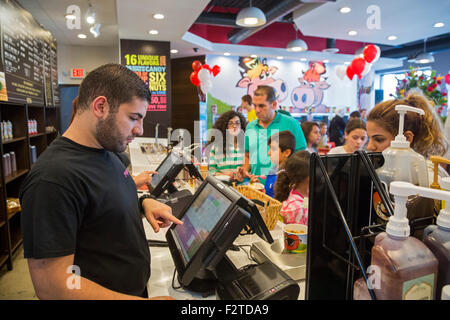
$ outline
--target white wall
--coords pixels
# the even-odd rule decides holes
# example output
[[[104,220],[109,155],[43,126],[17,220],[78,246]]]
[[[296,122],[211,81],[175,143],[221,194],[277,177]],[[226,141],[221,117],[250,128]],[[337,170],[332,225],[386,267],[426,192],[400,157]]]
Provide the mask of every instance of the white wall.
[[[88,46],[70,46],[58,44],[57,49],[58,73],[58,84],[81,84],[81,79],[72,79],[70,76],[70,70],[73,68],[84,68],[86,73],[90,72],[101,65],[108,63],[120,63],[119,56],[119,47],[117,46],[106,47]]]

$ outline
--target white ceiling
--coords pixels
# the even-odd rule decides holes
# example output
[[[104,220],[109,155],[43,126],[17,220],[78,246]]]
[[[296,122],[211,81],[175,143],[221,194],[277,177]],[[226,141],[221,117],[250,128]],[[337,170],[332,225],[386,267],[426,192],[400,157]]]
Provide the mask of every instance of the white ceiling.
[[[18,1],[45,29],[49,30],[56,39],[58,44],[72,45],[81,46],[85,45],[90,46],[112,46],[118,44],[118,27],[116,13],[116,0],[91,0],[92,6],[96,14],[96,18],[101,24],[100,30],[101,34],[98,38],[94,38],[89,31],[90,25],[83,19],[80,30],[71,30],[67,28],[65,16],[67,6],[74,4],[80,6],[82,18],[86,14],[88,7],[88,0],[19,0]],[[88,39],[80,39],[76,36],[81,32],[87,35]]]
[[[294,21],[304,35],[374,43],[390,45],[398,45],[431,37],[450,32],[450,0],[338,0],[334,2],[328,2],[317,8],[303,15],[299,16],[294,13]],[[371,14],[366,13],[369,5],[377,5],[380,9],[381,28],[369,30],[367,26],[367,20]],[[346,14],[339,13],[339,9],[345,6],[351,7],[351,12]],[[433,25],[438,22],[444,22],[445,26],[441,28],[434,28]],[[348,36],[350,29],[358,32],[357,36]],[[392,35],[397,36],[397,40],[391,41],[386,38]]]

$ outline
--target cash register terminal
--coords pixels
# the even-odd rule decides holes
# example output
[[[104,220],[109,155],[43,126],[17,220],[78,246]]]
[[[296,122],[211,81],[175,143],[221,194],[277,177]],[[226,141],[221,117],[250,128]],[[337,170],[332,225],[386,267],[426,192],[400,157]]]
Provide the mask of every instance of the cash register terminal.
[[[184,223],[180,225],[173,224],[165,235],[178,276],[178,280],[182,287],[188,290],[201,293],[215,293],[219,299],[242,299],[249,300],[256,299],[260,300],[269,299],[297,299],[300,289],[297,283],[270,261],[241,270],[237,269],[226,255],[228,249],[245,226],[249,225],[260,237],[269,242],[274,242],[255,205],[236,191],[209,174],[205,180],[194,195],[192,200],[182,212],[178,218]]]

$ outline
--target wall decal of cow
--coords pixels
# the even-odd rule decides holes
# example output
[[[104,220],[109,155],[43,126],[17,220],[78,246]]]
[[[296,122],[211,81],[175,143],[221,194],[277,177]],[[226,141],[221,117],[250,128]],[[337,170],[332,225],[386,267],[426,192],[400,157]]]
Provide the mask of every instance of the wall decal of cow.
[[[278,68],[274,66],[269,67],[265,58],[261,60],[259,57],[251,58],[253,57],[239,57],[239,69],[241,76],[241,78],[236,85],[236,87],[245,88],[247,89],[247,93],[253,97],[254,92],[259,85],[267,85],[271,86],[276,90],[277,100],[280,104],[287,97],[288,93],[286,82],[281,79],[276,79],[272,76],[277,72]]]
[[[292,90],[291,97],[291,102],[298,111],[310,113],[312,112],[319,113],[328,113],[330,108],[323,104],[322,104],[324,93],[323,91],[330,87],[326,77],[322,77],[320,76],[326,72],[326,66],[321,62],[309,62],[309,69],[305,72],[303,70],[303,76],[298,79],[300,85]]]

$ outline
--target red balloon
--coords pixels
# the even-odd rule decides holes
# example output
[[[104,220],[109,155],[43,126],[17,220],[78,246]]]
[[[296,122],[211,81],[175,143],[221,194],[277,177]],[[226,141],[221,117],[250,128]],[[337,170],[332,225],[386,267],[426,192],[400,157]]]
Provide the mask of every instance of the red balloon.
[[[192,63],[192,67],[194,71],[197,71],[201,69],[202,65],[202,63],[200,61],[196,60]]]
[[[351,64],[353,72],[361,78],[361,74],[364,70],[366,62],[363,58],[358,57],[358,58],[353,59],[352,63]]]
[[[212,70],[208,64],[203,64],[201,68],[203,69],[207,69],[211,74]]]
[[[445,76],[445,80],[446,84],[449,84],[450,86],[450,73]]]
[[[220,66],[216,65],[214,65],[212,69],[212,73],[214,77],[221,71]]]
[[[368,63],[372,63],[376,61],[379,55],[379,50],[380,50],[377,46],[370,44],[372,45],[368,45],[364,48],[363,53],[364,58]]]
[[[195,85],[195,86],[199,86],[200,84],[200,80],[198,78],[198,71],[195,71],[190,74],[190,79],[191,83]]]
[[[353,70],[351,65],[349,65],[346,70],[346,73],[349,79],[352,80],[355,74]]]

